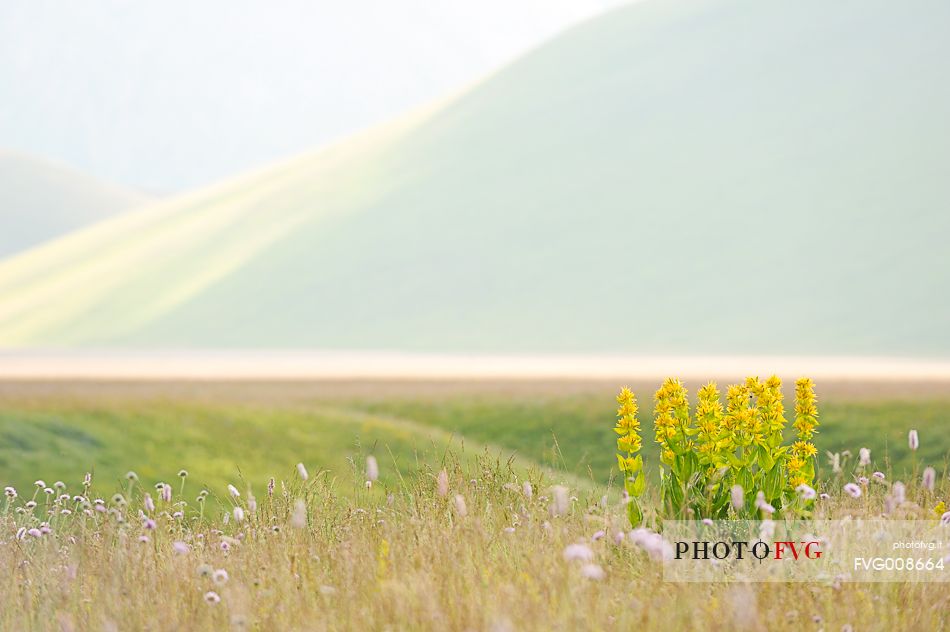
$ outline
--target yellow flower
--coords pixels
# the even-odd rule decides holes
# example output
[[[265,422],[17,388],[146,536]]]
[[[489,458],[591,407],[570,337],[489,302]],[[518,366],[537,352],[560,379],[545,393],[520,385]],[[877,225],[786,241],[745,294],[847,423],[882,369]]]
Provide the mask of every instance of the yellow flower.
[[[633,453],[638,452],[642,446],[641,438],[635,434],[628,434],[617,439],[617,449],[622,452]]]
[[[795,454],[805,458],[815,456],[817,453],[817,448],[811,443],[804,441],[797,441],[792,446],[790,451]]]
[[[808,479],[803,473],[798,472],[793,474],[789,478],[789,483],[792,488],[796,488],[804,484],[808,484]]]

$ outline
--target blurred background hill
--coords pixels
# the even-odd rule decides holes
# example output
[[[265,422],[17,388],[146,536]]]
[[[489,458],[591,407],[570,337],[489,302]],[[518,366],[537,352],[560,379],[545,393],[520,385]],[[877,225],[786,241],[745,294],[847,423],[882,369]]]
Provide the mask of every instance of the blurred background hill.
[[[462,93],[335,144],[117,217],[0,263],[0,344],[10,347],[69,346],[152,348],[300,348],[512,352],[762,353],[945,356],[949,353],[950,265],[944,239],[950,227],[947,126],[950,5],[923,2],[912,10],[885,1],[821,3],[647,2],[625,6],[573,28]]]

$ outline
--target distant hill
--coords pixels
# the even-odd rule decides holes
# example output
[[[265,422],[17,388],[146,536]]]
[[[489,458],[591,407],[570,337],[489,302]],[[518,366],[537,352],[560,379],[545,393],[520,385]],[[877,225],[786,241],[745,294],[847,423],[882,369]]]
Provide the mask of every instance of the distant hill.
[[[104,183],[64,166],[15,152],[0,150],[0,258],[4,257],[129,209],[146,201],[146,196],[114,185]]]
[[[7,346],[282,347],[472,351],[950,355],[949,177],[950,41],[946,36],[950,4],[931,1],[908,7],[884,0],[746,2],[646,0],[574,28],[450,102],[344,143],[214,187],[105,222],[0,265],[0,344]]]

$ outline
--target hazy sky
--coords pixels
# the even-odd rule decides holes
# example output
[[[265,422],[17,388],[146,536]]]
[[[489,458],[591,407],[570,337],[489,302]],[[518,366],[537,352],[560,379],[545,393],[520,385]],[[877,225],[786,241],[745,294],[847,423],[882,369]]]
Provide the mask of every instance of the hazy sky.
[[[0,145],[62,161],[103,178],[157,192],[169,192],[197,186],[336,139],[466,85],[566,27],[620,2],[613,0],[380,0],[251,2],[244,0],[166,0],[162,2],[13,0],[0,5]]]

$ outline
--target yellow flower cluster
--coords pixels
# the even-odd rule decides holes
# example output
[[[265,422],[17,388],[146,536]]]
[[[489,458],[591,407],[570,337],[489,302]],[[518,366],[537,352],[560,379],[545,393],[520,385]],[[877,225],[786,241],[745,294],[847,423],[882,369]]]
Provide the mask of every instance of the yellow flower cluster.
[[[668,378],[654,395],[655,405],[655,429],[656,441],[661,447],[661,459],[664,463],[671,464],[675,456],[674,447],[681,450],[692,448],[692,442],[687,439],[689,424],[689,403],[686,389],[678,379]]]
[[[720,452],[729,447],[730,443],[728,439],[723,436],[723,408],[716,382],[710,382],[699,389],[696,416],[698,434],[697,449],[701,456],[705,456],[707,464],[716,466],[721,465]]]
[[[778,377],[773,375],[765,381],[764,387],[758,397],[758,406],[761,412],[765,426],[771,440],[781,443],[781,439],[785,424],[782,385],[781,381]]]
[[[655,393],[655,436],[660,448],[660,487],[665,509],[673,516],[688,510],[695,516],[753,515],[757,509],[735,500],[733,490],[740,487],[746,494],[763,493],[767,503],[807,516],[809,509],[795,489],[801,484],[812,484],[815,477],[817,448],[811,441],[819,423],[813,383],[807,377],[796,381],[795,430],[798,436],[791,445],[784,441],[786,422],[781,380],[775,375],[763,381],[754,376],[728,387],[724,407],[716,382],[710,382],[698,389],[695,413],[691,415],[687,390],[679,380],[669,377]],[[618,406],[616,425],[618,460],[629,496],[636,497],[643,493],[642,444],[636,397],[625,387],[617,398]],[[643,517],[635,505],[630,507],[631,521],[636,524]]]
[[[618,408],[617,413],[617,423],[614,430],[619,435],[617,439],[617,448],[622,454],[617,455],[620,470],[625,472],[634,471],[636,461],[634,454],[642,448],[642,441],[640,435],[640,424],[637,418],[638,407],[635,395],[625,386],[617,397]]]
[[[795,410],[796,418],[793,425],[798,435],[798,440],[791,446],[786,464],[789,483],[792,489],[804,484],[811,485],[814,475],[814,463],[813,458],[817,453],[817,449],[811,442],[818,425],[818,413],[813,382],[807,378],[802,378],[796,381],[796,401]]]

